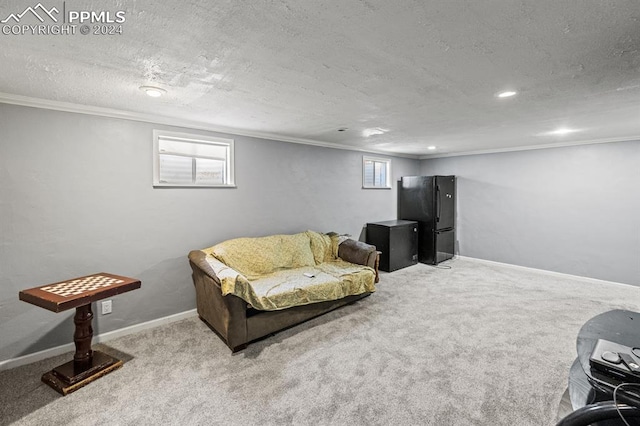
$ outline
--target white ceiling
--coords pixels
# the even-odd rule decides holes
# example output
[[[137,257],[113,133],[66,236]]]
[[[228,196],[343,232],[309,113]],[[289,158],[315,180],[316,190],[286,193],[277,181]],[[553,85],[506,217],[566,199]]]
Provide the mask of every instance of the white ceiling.
[[[45,8],[126,11],[122,35],[0,35],[0,100],[25,97],[76,104],[185,120],[210,127],[286,140],[300,140],[396,154],[441,155],[640,138],[640,4],[639,0],[431,0],[397,1],[381,0],[344,0],[336,2],[280,0],[234,1],[79,1],[69,2],[41,0]],[[38,2],[4,0],[0,6],[0,21]],[[167,90],[166,96],[154,100],[138,90],[141,85],[155,85]],[[518,90],[518,96],[500,100],[494,94],[507,89]],[[544,134],[561,127],[580,130],[563,136]],[[386,133],[364,137],[365,129],[386,129]],[[22,22],[39,23],[26,14]]]

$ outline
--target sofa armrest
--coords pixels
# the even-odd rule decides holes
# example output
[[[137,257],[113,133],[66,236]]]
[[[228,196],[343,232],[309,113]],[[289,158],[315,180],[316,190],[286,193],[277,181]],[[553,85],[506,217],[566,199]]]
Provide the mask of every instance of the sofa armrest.
[[[234,295],[223,295],[221,281],[224,277],[224,272],[216,274],[214,267],[210,264],[206,254],[198,249],[190,252],[188,257],[193,272],[192,276],[196,292],[196,305],[198,314],[210,327],[216,331],[234,352],[245,347],[247,342],[247,328],[246,319],[247,303]],[[226,268],[227,272],[231,268]]]
[[[206,253],[199,250],[192,250],[188,256],[189,260],[193,265],[198,267],[202,272],[214,280],[214,281],[219,287],[221,284],[220,280],[211,266],[206,260]]]
[[[221,290],[223,296],[230,294],[234,294],[235,285],[240,281],[248,284],[249,280],[239,272],[217,259],[201,251],[193,251],[189,253],[189,259],[193,269],[194,267],[199,273],[211,278],[216,285]]]
[[[376,264],[377,252],[375,246],[362,242],[351,239],[347,239],[340,244],[338,248],[338,256],[342,259],[348,262],[368,266],[376,270]]]

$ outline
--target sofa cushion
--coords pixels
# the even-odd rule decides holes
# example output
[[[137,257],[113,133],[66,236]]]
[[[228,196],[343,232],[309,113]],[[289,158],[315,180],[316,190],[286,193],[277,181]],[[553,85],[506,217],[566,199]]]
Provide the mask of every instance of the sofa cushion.
[[[277,235],[254,238],[239,238],[226,241],[214,246],[207,252],[225,264],[239,272],[250,280],[284,269],[297,268],[316,265],[311,246],[311,241],[306,232],[292,235]]]
[[[365,266],[349,264],[339,259],[335,261],[323,263],[314,267],[307,267],[282,270],[248,282],[239,275],[235,281],[229,281],[229,286],[222,285],[223,294],[233,294],[243,299],[256,309],[263,310],[277,310],[331,300],[338,300],[350,295],[356,295],[375,291],[374,278],[375,274],[371,268]],[[312,272],[316,275],[311,278],[304,275],[305,272]]]
[[[250,281],[243,275],[212,256],[206,256],[205,260],[210,265],[220,282],[222,295],[232,294],[244,300],[253,307],[260,310],[279,310],[291,307],[332,300],[337,300],[347,296],[375,292],[375,273],[373,269],[366,266],[353,264],[338,259],[315,266],[281,270]],[[310,278],[303,274],[310,271],[316,275]]]

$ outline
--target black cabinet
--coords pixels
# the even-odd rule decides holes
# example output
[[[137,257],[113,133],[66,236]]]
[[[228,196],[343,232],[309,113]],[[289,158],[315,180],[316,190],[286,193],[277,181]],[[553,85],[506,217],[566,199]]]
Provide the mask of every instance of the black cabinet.
[[[382,252],[380,256],[379,269],[388,272],[394,271],[417,263],[418,259],[418,223],[415,221],[399,220],[392,220],[367,224],[366,237],[367,243],[371,244],[376,246],[377,250]]]

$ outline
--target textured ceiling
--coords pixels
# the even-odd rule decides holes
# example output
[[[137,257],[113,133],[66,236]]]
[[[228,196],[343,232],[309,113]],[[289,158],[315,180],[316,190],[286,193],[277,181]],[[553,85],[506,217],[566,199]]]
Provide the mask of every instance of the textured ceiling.
[[[640,3],[636,0],[429,0],[392,2],[384,0],[325,2],[295,1],[205,1],[163,2],[157,1],[69,2],[41,1],[45,8],[126,11],[122,35],[0,35],[0,93],[162,116],[286,140],[303,140],[396,154],[435,155],[640,138]],[[0,21],[38,2],[6,0],[0,6]],[[154,100],[138,90],[141,85],[156,85],[167,90],[166,96]],[[514,98],[498,99],[494,94],[510,88],[519,92]],[[562,136],[545,134],[562,126],[579,131]],[[368,128],[384,131],[367,137]],[[22,24],[34,17],[23,16]]]

